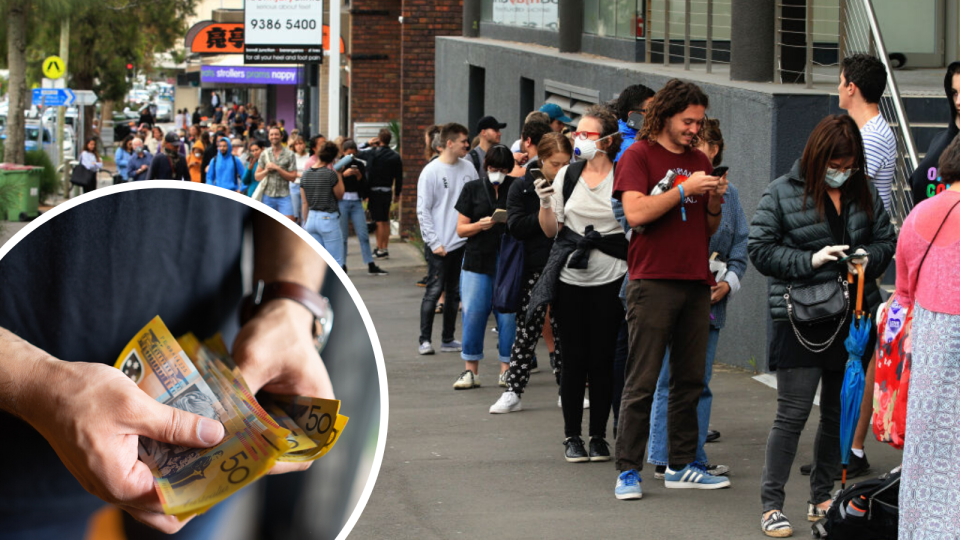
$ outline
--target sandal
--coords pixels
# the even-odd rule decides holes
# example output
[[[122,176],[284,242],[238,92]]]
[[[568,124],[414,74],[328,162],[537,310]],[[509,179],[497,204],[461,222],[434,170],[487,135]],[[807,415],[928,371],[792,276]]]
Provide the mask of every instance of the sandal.
[[[436,314],[443,314],[444,304],[443,302],[439,302],[436,306],[435,311]]]

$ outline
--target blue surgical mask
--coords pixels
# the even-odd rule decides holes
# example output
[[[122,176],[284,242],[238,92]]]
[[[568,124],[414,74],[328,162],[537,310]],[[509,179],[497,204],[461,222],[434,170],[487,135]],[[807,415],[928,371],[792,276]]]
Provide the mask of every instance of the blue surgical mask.
[[[825,180],[828,186],[832,188],[840,188],[846,181],[851,176],[852,170],[839,171],[833,168],[828,168],[825,175]]]

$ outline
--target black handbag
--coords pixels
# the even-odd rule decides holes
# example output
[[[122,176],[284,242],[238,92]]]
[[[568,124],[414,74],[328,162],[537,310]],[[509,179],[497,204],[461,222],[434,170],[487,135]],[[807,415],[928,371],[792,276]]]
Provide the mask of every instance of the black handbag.
[[[70,180],[72,184],[85,188],[89,188],[95,185],[96,179],[96,172],[89,169],[81,165],[77,165],[72,170]]]
[[[789,321],[800,344],[810,351],[816,353],[822,352],[831,346],[845,323],[849,309],[849,285],[842,275],[838,275],[837,279],[815,284],[796,287],[791,285],[787,287],[787,291],[784,295]],[[830,321],[840,319],[836,330],[827,341],[820,343],[813,342],[803,337],[798,326],[807,326]]]

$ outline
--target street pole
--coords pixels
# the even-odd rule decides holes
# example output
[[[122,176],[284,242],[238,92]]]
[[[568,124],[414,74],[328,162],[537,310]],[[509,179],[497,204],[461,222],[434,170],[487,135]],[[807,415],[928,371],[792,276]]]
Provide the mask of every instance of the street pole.
[[[329,48],[328,105],[328,126],[327,139],[332,140],[340,135],[340,52],[339,48],[341,29],[341,0],[330,0],[330,12],[329,35],[328,44]]]
[[[61,23],[60,46],[59,56],[64,63],[64,81],[66,82],[69,46],[69,37],[70,29],[69,18],[65,17]],[[67,164],[63,157],[63,150],[66,107],[58,107],[57,118],[57,163]],[[69,192],[70,186],[68,172],[65,165],[62,169],[62,180],[64,197],[69,199]],[[75,144],[74,151],[79,141],[75,140]]]

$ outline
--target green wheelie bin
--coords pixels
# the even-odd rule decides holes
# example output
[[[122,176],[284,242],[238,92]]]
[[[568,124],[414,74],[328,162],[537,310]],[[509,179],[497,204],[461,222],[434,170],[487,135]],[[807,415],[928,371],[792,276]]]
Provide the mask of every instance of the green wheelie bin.
[[[9,221],[26,221],[35,218],[39,215],[39,190],[42,167],[25,166],[3,163],[0,167],[0,185],[15,184],[19,186],[17,191],[16,202],[7,209],[5,218]]]

